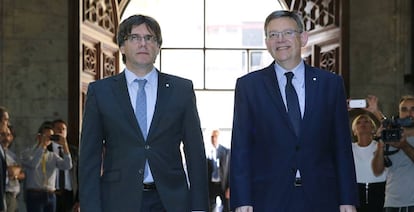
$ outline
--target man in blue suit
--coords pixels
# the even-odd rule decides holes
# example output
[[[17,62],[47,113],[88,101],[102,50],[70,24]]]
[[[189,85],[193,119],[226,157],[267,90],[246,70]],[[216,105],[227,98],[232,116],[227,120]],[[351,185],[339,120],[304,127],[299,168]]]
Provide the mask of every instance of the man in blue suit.
[[[231,208],[237,212],[335,212],[354,212],[357,201],[357,186],[352,151],[345,92],[342,78],[330,72],[306,65],[301,56],[301,48],[306,45],[308,38],[301,18],[297,13],[288,11],[274,11],[265,20],[266,47],[276,62],[263,69],[248,74],[238,79],[236,84],[230,170],[230,196]]]
[[[131,212],[135,211],[173,212],[208,211],[208,189],[206,157],[193,86],[190,80],[162,73],[155,68],[153,64],[159,52],[162,41],[160,26],[153,18],[141,15],[133,15],[122,22],[119,27],[118,42],[126,68],[123,72],[115,76],[94,82],[89,85],[82,124],[79,161],[79,180],[80,210],[90,212],[114,211]],[[180,149],[182,145],[186,162],[184,167]]]

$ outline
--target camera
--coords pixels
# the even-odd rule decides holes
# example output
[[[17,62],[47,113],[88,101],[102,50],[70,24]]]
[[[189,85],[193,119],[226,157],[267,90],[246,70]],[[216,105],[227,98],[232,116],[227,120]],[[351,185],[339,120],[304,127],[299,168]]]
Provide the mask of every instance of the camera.
[[[397,142],[401,139],[402,133],[403,132],[402,127],[409,128],[414,127],[414,121],[412,117],[402,118],[397,118],[393,117],[392,119],[384,119],[381,125],[385,128],[384,129],[381,133],[381,138],[383,142]]]
[[[59,135],[55,134],[56,135],[51,135],[50,138],[51,141],[59,141],[60,137]]]

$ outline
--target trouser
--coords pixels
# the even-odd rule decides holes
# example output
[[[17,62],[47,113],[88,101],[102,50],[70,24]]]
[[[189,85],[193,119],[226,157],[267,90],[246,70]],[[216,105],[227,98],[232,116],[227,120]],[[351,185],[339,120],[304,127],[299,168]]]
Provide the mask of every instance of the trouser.
[[[7,210],[5,211],[10,212],[16,212],[18,207],[17,196],[16,194],[10,192],[6,192],[6,200]]]
[[[73,191],[70,191],[65,189],[63,190],[57,190],[56,193],[56,211],[59,212],[71,212],[73,209],[74,199],[73,195]]]
[[[159,195],[156,189],[152,190],[148,190],[143,192],[143,196],[141,208],[140,212],[166,212],[166,211],[162,203]]]
[[[380,212],[383,210],[385,195],[385,182],[381,182],[377,183],[358,183],[359,193],[359,206],[357,209],[358,212]]]
[[[300,187],[295,187],[292,193],[291,194],[290,199],[287,205],[286,206],[286,212],[302,212],[307,211],[304,202],[305,197],[303,187],[299,186]]]
[[[221,200],[223,208],[222,212],[228,212],[229,210],[229,203],[228,199],[226,199],[225,195],[225,191],[223,191],[221,184],[221,182],[210,182],[209,185],[209,197],[210,207],[210,211],[213,211],[216,206],[216,197],[219,196]]]
[[[56,212],[56,197],[54,192],[44,191],[38,191],[30,190],[31,189],[27,190],[26,199],[27,212]]]

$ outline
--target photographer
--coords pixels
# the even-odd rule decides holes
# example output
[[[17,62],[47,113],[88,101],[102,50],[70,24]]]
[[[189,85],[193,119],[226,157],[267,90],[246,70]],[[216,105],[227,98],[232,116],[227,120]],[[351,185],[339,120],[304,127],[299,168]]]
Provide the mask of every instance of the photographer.
[[[26,172],[25,193],[26,207],[28,212],[36,212],[40,211],[47,212],[56,212],[56,197],[55,195],[56,173],[58,169],[68,170],[72,168],[72,162],[66,138],[59,136],[53,136],[54,134],[53,128],[50,122],[45,122],[40,127],[36,136],[37,144],[34,146],[27,149],[22,152],[22,163]],[[51,144],[51,142],[56,142],[63,147],[63,157],[59,156],[58,154],[47,150],[47,146]]]
[[[414,212],[414,197],[413,193],[414,189],[414,185],[412,181],[414,178],[414,126],[413,122],[414,114],[414,96],[405,96],[401,98],[399,105],[399,119],[394,122],[403,122],[400,120],[404,120],[404,124],[401,124],[402,131],[395,136],[395,138],[402,137],[399,139],[390,139],[394,133],[389,134],[385,133],[382,133],[381,139],[378,143],[372,164],[373,171],[376,176],[381,175],[387,165],[388,169],[386,183],[386,187],[384,209],[385,212],[395,212],[399,211]],[[386,145],[390,147],[385,152],[384,148]],[[395,130],[390,132],[400,132]],[[389,129],[381,129],[384,131]]]

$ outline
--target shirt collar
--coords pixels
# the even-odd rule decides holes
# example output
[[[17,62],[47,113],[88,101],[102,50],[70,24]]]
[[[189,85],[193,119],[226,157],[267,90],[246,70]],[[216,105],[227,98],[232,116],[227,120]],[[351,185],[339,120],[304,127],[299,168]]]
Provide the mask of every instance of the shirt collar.
[[[153,84],[157,79],[157,72],[155,66],[148,74],[143,77],[138,77],[131,71],[126,68],[124,70],[127,83],[127,84],[131,84],[134,83],[134,80],[139,79],[146,79],[148,84]]]
[[[303,59],[297,66],[290,70],[287,70],[283,68],[283,67],[276,63],[275,64],[275,70],[277,75],[279,79],[282,78],[286,79],[285,78],[284,74],[287,72],[292,71],[290,72],[294,73],[294,77],[300,85],[301,84],[304,82],[304,77],[305,65]]]

